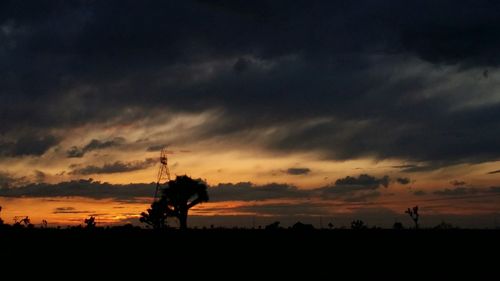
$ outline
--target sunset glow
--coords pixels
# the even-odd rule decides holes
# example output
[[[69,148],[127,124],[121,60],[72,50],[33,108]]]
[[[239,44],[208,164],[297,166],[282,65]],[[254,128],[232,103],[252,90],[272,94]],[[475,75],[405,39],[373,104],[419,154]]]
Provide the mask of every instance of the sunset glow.
[[[495,9],[458,4],[445,8],[428,4],[386,2],[353,4],[334,1],[247,3],[219,1],[183,1],[179,3],[128,1],[46,1],[31,5],[0,4],[5,13],[0,16],[0,193],[1,219],[10,224],[27,215],[35,225],[45,221],[54,226],[78,225],[92,215],[101,226],[127,224],[139,225],[139,215],[151,206],[160,162],[160,150],[166,149],[171,177],[186,175],[207,183],[209,200],[193,207],[190,220],[193,226],[203,227],[216,225],[254,227],[278,220],[289,224],[301,220],[318,226],[331,221],[337,226],[348,226],[351,220],[362,217],[368,224],[389,227],[396,222],[412,223],[405,210],[418,204],[422,213],[422,224],[430,226],[445,221],[466,227],[496,228],[500,207],[500,77],[497,34],[500,24]]]

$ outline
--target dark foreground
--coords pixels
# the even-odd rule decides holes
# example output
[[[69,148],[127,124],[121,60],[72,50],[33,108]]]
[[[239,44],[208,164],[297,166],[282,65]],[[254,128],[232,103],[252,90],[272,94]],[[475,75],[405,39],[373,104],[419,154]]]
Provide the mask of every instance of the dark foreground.
[[[435,270],[440,274],[455,274],[466,271],[477,275],[497,272],[500,249],[500,230],[315,230],[305,231],[283,230],[231,230],[215,229],[180,231],[173,230],[162,232],[131,228],[109,229],[10,229],[0,230],[0,241],[2,249],[3,266],[8,266],[9,262],[72,268],[75,266],[85,272],[85,266],[91,266],[98,271],[118,267],[124,272],[154,273],[158,268],[171,269],[187,268],[188,272],[199,274],[203,272],[222,274],[238,270],[247,276],[261,272],[270,272],[288,275],[304,271],[310,274],[337,274],[349,272],[355,275],[373,274],[381,277],[403,271],[412,276]]]

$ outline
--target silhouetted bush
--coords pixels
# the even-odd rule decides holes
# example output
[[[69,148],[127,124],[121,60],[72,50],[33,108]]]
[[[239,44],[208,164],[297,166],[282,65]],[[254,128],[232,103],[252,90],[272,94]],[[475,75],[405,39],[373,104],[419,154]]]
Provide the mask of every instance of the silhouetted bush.
[[[362,220],[353,220],[351,223],[351,229],[356,230],[367,229],[367,227]]]
[[[141,212],[140,222],[144,223],[156,230],[163,229],[167,226],[166,222],[167,218],[167,206],[165,205],[166,201],[158,201],[152,203],[150,208],[148,208],[146,212]]]
[[[302,231],[307,230],[305,231],[313,230],[315,229],[313,225],[311,224],[305,224],[299,221],[300,222],[295,223],[292,227],[293,230],[298,230]]]
[[[95,217],[94,216],[90,216],[90,217],[84,220],[84,222],[86,226],[87,229],[92,229],[96,227]]]
[[[393,229],[396,230],[400,230],[404,229],[404,227],[402,223],[400,222],[395,222],[393,225]]]
[[[265,225],[265,230],[275,230],[280,229],[280,222],[278,221],[276,221],[272,223],[266,226]]]
[[[434,227],[432,228],[434,229],[439,230],[443,230],[458,229],[452,225],[453,224],[447,223],[444,221],[442,221],[442,222]]]

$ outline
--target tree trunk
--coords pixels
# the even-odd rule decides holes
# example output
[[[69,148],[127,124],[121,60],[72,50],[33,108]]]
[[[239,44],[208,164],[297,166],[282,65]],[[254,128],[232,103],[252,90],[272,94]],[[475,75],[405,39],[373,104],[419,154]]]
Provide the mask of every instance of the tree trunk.
[[[187,217],[188,213],[187,210],[185,211],[181,211],[178,218],[179,220],[180,230],[186,230],[187,228]]]

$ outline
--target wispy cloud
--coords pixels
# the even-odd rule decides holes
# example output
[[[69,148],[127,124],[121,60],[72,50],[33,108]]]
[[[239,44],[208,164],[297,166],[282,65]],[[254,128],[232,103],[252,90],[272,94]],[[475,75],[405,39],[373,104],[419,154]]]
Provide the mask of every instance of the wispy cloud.
[[[150,167],[156,164],[158,161],[152,158],[148,158],[143,161],[137,161],[127,162],[117,161],[113,163],[107,163],[102,166],[89,165],[87,166],[74,168],[69,174],[74,175],[81,175],[104,174],[108,174],[128,172],[145,169]]]
[[[114,139],[108,140],[100,141],[102,140],[93,139],[87,144],[85,146],[81,147],[74,146],[69,149],[66,153],[69,158],[78,158],[83,157],[86,153],[91,151],[114,147],[120,146],[121,145],[125,143],[125,139],[121,137],[115,137]]]

